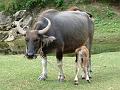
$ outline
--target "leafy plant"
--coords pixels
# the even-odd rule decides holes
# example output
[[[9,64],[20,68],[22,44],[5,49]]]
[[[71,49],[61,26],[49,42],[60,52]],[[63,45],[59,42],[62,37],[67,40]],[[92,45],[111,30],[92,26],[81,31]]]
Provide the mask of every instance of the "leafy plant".
[[[56,6],[59,7],[63,5],[64,1],[65,0],[55,0]]]
[[[5,4],[4,2],[5,6],[5,11],[6,11],[10,13],[14,13],[19,10],[24,9],[33,9],[38,6],[41,7],[43,7],[47,4],[48,0],[10,0],[8,3],[7,0],[5,0]]]
[[[108,18],[109,17],[113,17],[115,14],[112,10],[108,9],[106,14]]]

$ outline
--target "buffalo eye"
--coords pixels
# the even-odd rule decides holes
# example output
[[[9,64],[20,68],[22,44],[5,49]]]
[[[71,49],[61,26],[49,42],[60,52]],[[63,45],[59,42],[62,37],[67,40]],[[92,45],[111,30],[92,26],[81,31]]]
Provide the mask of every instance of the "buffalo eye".
[[[38,42],[39,40],[40,39],[35,39],[34,42]]]
[[[30,40],[27,38],[25,38],[25,41],[28,42]]]

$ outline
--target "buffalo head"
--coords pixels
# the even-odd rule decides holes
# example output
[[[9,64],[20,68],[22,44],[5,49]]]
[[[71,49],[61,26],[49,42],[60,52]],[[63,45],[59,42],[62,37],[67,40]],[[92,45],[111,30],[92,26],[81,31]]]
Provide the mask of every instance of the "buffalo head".
[[[25,30],[22,28],[20,26],[18,21],[15,22],[15,24],[17,27],[18,32],[25,36],[26,46],[26,54],[25,54],[28,59],[34,59],[32,58],[36,57],[37,51],[39,51],[39,49],[42,49],[43,45],[48,44],[54,40],[57,39],[53,36],[48,36],[44,34],[47,33],[49,30],[51,26],[51,22],[48,18],[44,18],[42,19],[41,20],[41,21],[36,22],[34,26],[34,30]]]

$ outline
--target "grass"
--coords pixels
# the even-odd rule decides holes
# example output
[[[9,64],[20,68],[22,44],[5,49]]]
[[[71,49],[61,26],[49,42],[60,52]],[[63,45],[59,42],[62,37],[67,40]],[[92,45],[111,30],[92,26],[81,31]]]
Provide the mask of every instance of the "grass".
[[[38,77],[41,71],[41,66],[40,62],[38,58],[35,60],[28,60],[21,55],[0,55],[0,90],[120,90],[120,84],[119,86],[120,78],[120,72],[119,74],[120,68],[120,59],[119,61],[120,52],[112,52],[110,53],[104,53],[92,55],[92,68],[93,70],[91,82],[89,85],[85,80],[82,80],[80,79],[79,83],[80,82],[78,86],[75,86],[73,81],[75,74],[75,70],[74,62],[75,58],[73,57],[64,57],[64,70],[66,78],[66,80],[65,81],[61,83],[57,81],[58,70],[56,64],[56,60],[54,56],[50,56],[48,57],[49,61],[48,66],[48,79],[45,81],[41,81],[37,80]]]

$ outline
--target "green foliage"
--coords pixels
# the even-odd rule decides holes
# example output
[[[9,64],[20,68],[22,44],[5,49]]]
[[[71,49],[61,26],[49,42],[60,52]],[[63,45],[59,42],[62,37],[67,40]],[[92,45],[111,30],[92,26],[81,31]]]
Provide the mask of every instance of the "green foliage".
[[[115,14],[112,10],[108,9],[106,15],[107,13],[107,17],[113,17]]]
[[[65,0],[55,0],[56,5],[57,7],[61,7],[63,5],[64,1]]]
[[[69,3],[84,4],[88,4],[92,3],[91,0],[73,0],[75,1],[71,0],[0,0],[1,4],[0,2],[0,12],[2,10],[6,10],[8,12],[13,13],[17,11],[17,10],[24,9],[31,9],[29,10],[36,8],[34,7],[39,7],[44,8],[42,7],[49,6],[51,4],[54,6],[58,7],[62,7],[60,8],[64,7],[64,6],[69,4]],[[120,1],[118,0],[97,0],[95,1],[106,3],[104,2],[111,3],[118,3],[119,5]]]
[[[0,11],[4,10],[5,5],[4,4],[3,0],[0,0]]]
[[[120,3],[120,0],[95,0],[103,3]]]
[[[49,5],[49,4],[53,4],[51,5],[58,7],[62,7],[64,4],[64,0],[9,0],[11,1],[6,0],[0,4],[0,9],[3,10],[4,10],[10,13],[14,13],[19,10],[24,9],[31,10],[35,8],[36,7],[42,8]]]
[[[7,5],[5,10],[11,13],[15,13],[17,11],[22,9],[26,9],[30,10],[35,8],[37,6],[44,7],[46,5],[47,1],[48,0],[11,0],[11,1],[8,6]]]
[[[37,6],[38,5],[42,7],[44,7],[46,4],[46,0],[30,0],[25,4],[26,8],[27,9],[31,9]]]
[[[80,3],[83,4],[81,3],[86,4],[91,3],[91,0],[76,0],[77,3]]]
[[[0,50],[3,49],[7,49],[8,47],[8,45],[4,42],[0,42]]]

